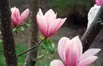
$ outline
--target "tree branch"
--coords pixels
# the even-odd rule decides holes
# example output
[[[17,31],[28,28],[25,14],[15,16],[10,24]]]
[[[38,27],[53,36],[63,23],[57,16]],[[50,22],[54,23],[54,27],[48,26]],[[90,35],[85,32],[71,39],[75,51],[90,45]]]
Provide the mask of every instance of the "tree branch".
[[[25,51],[18,55],[17,54],[17,58],[28,52],[34,50],[32,49],[38,48],[41,43],[45,40],[47,39],[45,39],[41,40],[41,41],[37,43],[36,42],[34,46]]]
[[[86,51],[91,45],[95,38],[103,27],[102,28],[103,24],[102,26],[103,20],[103,6],[101,6],[101,7],[93,21],[90,27],[89,26],[89,30],[88,28],[82,37],[81,40],[83,44],[83,50]]]
[[[30,31],[31,35],[30,33],[30,39],[29,48],[33,47],[36,41],[37,43],[38,41],[38,28],[36,20],[36,15],[38,11],[39,7],[38,6],[39,0],[29,0],[30,4],[30,12],[31,10],[30,17],[31,17],[30,20],[31,18],[30,25],[30,29],[31,33]],[[29,52],[28,53],[25,61],[24,66],[34,66],[36,62],[37,61],[33,61],[33,59],[36,59],[37,55],[37,48],[35,48]]]
[[[17,66],[17,61],[15,47],[14,37],[13,36],[11,26],[11,16],[9,4],[9,0],[0,0],[0,14],[1,22],[0,20],[1,26],[1,31],[2,35],[3,45],[4,54],[6,61],[6,66]]]

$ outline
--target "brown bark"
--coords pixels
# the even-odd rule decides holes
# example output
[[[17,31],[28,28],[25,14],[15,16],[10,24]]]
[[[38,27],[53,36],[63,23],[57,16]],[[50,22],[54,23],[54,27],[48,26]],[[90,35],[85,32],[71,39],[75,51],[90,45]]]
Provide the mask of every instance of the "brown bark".
[[[30,24],[31,28],[30,31],[31,29],[30,33],[31,31],[31,35],[30,38],[31,36],[30,41],[29,48],[33,47],[35,45],[35,41],[36,43],[38,39],[38,28],[36,20],[36,15],[39,8],[38,7],[39,0],[30,0],[30,8],[31,14],[30,12],[31,19]],[[34,49],[28,52],[24,65],[25,66],[34,66],[36,62],[36,61],[33,60],[36,59],[37,55],[37,48],[34,48]]]
[[[12,32],[11,25],[11,15],[10,11],[9,2],[8,0],[0,0],[0,14],[1,22],[0,20],[1,24],[1,30],[2,34],[3,46],[4,54],[6,62],[6,66],[17,66],[17,61],[15,48],[15,44]]]
[[[103,22],[103,18],[102,20],[103,14],[103,5],[98,12],[90,27],[84,34],[81,39],[81,40],[83,44],[83,48],[84,46],[83,50],[85,51],[89,48],[96,37],[100,31],[103,27],[102,28],[103,24],[102,26]]]

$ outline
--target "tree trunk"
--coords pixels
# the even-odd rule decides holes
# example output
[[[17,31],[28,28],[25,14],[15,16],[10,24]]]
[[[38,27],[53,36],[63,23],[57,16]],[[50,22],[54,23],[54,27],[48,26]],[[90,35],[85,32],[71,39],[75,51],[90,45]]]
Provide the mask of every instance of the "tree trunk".
[[[31,34],[30,38],[31,37],[30,39],[29,48],[33,47],[35,44],[36,41],[37,43],[38,39],[38,28],[36,20],[36,15],[39,8],[38,7],[39,0],[30,0],[30,11],[31,11],[30,15],[31,19],[30,24],[31,30],[30,28],[31,32],[30,30]],[[37,48],[34,49],[28,52],[24,65],[25,66],[34,66],[36,62],[36,61],[33,60],[36,59],[37,55]]]
[[[11,16],[9,4],[9,0],[0,0],[0,16],[1,30],[2,34],[3,46],[4,54],[6,62],[6,66],[17,66],[17,61],[15,47],[14,37],[13,36],[11,26]]]

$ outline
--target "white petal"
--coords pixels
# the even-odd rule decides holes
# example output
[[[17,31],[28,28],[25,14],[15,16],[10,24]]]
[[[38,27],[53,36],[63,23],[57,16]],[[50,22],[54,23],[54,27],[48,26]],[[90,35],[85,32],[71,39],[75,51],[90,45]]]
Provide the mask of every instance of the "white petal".
[[[64,64],[59,60],[53,60],[50,64],[50,66],[64,66]]]
[[[95,60],[99,57],[95,56],[90,56],[80,61],[79,65],[82,66],[88,65],[93,63],[95,61],[97,61]]]
[[[96,55],[101,49],[97,49],[93,48],[95,49],[90,49],[85,52],[84,53],[80,58],[80,61],[90,56]]]
[[[96,16],[101,6],[94,5],[90,10],[88,14],[88,23],[87,30],[91,24]]]
[[[71,41],[72,41],[74,51],[76,51],[79,55],[80,57],[82,55],[82,51],[83,49],[81,41],[79,38],[79,36],[74,37]]]
[[[52,9],[49,9],[45,14],[44,16],[47,24],[48,24],[48,27],[50,25],[52,21],[56,19],[57,13],[56,15]]]

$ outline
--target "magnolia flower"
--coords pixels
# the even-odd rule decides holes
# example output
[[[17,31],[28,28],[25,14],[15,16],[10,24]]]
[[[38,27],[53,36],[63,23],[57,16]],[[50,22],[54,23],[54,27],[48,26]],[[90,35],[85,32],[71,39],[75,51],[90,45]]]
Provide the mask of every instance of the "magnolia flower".
[[[62,60],[63,61],[57,60],[57,59],[52,61],[50,64],[50,66],[88,66],[95,61],[95,60],[99,57],[95,56],[100,50],[101,49],[96,49],[94,48],[90,49],[83,53],[83,49],[82,44],[78,36],[74,37],[74,38],[70,40],[69,38],[65,37],[64,37],[59,40],[58,47],[58,51],[59,55]]]
[[[23,25],[24,23],[24,22],[28,16],[29,14],[29,9],[26,9],[20,16],[20,12],[18,8],[14,7],[12,8],[11,9],[11,14],[12,26],[15,27],[19,25]]]
[[[41,10],[42,9],[39,9],[39,11],[36,16],[38,25],[41,33],[44,35],[42,36],[49,37],[50,37],[56,33],[54,32],[57,32],[64,23],[66,19],[66,18],[63,19],[59,18],[55,18],[57,17],[57,13],[56,15],[52,9],[51,9],[46,12],[44,16]]]
[[[96,0],[96,4],[99,6],[102,6],[103,4],[103,0]]]
[[[96,0],[96,4],[89,10],[88,17],[88,24],[87,29],[88,29],[90,25],[91,25],[97,14],[100,8],[103,4],[103,0]]]
[[[91,25],[97,14],[101,6],[97,6],[96,4],[89,10],[88,17],[88,24],[87,29],[88,29],[90,25]]]

